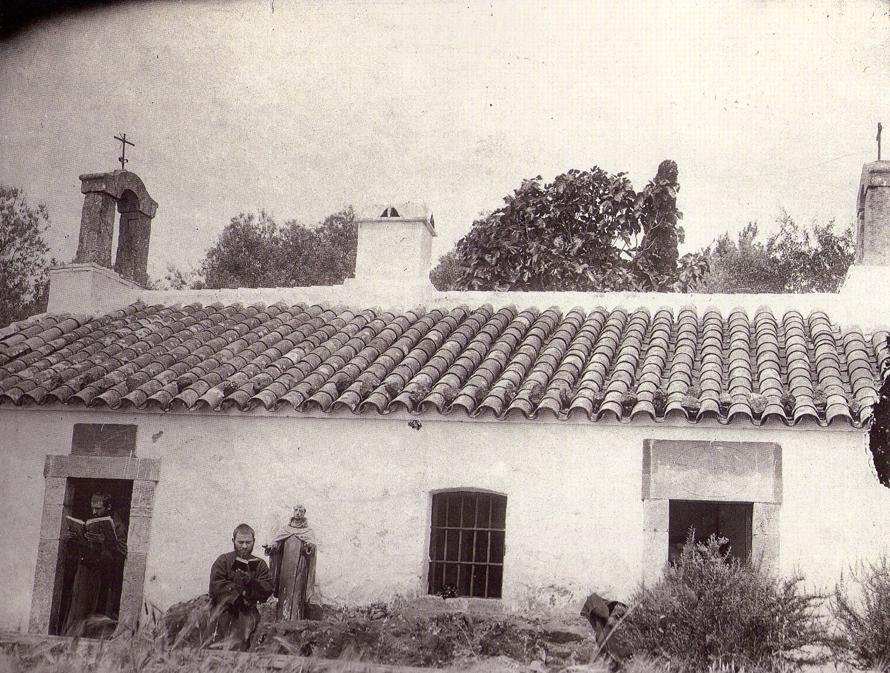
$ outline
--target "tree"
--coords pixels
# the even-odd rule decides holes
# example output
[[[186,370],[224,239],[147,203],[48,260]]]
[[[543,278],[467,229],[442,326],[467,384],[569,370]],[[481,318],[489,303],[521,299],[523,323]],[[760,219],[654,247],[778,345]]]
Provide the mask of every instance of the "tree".
[[[45,310],[48,291],[48,275],[49,263],[47,259],[48,248],[43,236],[50,224],[45,205],[39,204],[35,207],[29,205],[21,189],[0,185],[0,326]]]
[[[504,199],[504,206],[474,222],[469,233],[457,242],[455,249],[457,264],[464,269],[458,283],[463,290],[570,290],[583,291],[676,289],[698,278],[704,270],[704,262],[700,255],[689,255],[678,261],[677,244],[683,240],[682,228],[677,224],[682,215],[676,206],[677,168],[673,161],[664,161],[655,179],[638,195],[624,173],[611,174],[595,166],[585,171],[573,169],[544,185],[540,176],[523,182],[520,187]]]
[[[465,271],[460,265],[455,251],[451,250],[446,254],[440,257],[438,264],[430,271],[430,281],[438,291],[460,290],[460,279]]]
[[[202,281],[192,281],[192,286],[199,282],[210,288],[259,287],[286,287],[339,284],[354,272],[357,243],[357,234],[353,211],[351,207],[327,217],[313,229],[291,220],[279,227],[267,213],[241,214],[233,218],[207,253],[201,267]],[[175,270],[167,276],[175,282],[175,276],[183,274]]]
[[[750,222],[738,235],[735,242],[725,233],[703,252],[709,263],[709,271],[693,284],[695,291],[711,293],[786,293],[835,292],[839,289],[854,258],[855,250],[852,226],[836,234],[833,220],[823,225],[814,224],[809,229],[799,226],[788,213],[782,213],[777,219],[779,226],[778,232],[765,241],[758,240],[758,225]]]

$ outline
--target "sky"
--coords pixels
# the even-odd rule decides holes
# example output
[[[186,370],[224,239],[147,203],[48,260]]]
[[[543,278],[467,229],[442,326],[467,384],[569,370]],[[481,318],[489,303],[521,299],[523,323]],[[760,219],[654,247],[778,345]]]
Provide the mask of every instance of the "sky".
[[[413,201],[426,203],[434,213],[438,232],[433,255],[445,254],[481,211],[494,210],[524,179],[540,175],[547,180],[571,168],[626,172],[640,190],[665,158],[678,162],[687,251],[756,220],[767,233],[783,209],[800,221],[852,222],[861,164],[876,159],[876,122],[886,125],[884,157],[890,157],[890,1],[837,2],[482,2],[241,0],[224,2],[162,0],[106,7],[52,18],[0,43],[0,183],[24,188],[29,201],[46,203],[53,226],[46,236],[56,258],[68,262],[75,254],[82,201],[78,174],[114,170],[121,149],[112,136],[124,131],[137,146],[128,149],[128,169],[137,172],[160,207],[153,223],[149,274],[161,278],[168,265],[194,267],[233,215],[265,209],[281,222],[292,218],[309,225],[349,204]]]

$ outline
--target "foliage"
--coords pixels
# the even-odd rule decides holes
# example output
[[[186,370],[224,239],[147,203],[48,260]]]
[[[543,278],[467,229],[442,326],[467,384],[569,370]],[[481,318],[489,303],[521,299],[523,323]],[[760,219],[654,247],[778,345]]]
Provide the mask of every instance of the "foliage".
[[[774,578],[760,570],[756,565],[741,562],[720,549],[727,541],[713,536],[705,543],[695,543],[691,534],[679,559],[653,587],[639,589],[631,600],[632,607],[624,621],[611,635],[621,640],[622,647],[639,655],[662,659],[674,670],[705,671],[717,664],[754,670],[771,670],[788,661],[799,662],[805,659],[800,648],[825,644],[827,637],[823,621],[817,614],[821,598],[801,591],[802,577]]]
[[[204,285],[209,288],[262,287],[285,287],[338,284],[354,272],[357,241],[357,234],[352,208],[327,216],[317,227],[309,228],[291,220],[279,227],[268,213],[241,214],[233,218],[207,253],[200,270]]]
[[[455,251],[451,250],[445,255],[441,256],[438,263],[430,272],[430,281],[437,290],[441,291],[460,290],[460,279],[464,271],[459,262]]]
[[[667,289],[699,276],[700,260],[696,255],[685,259],[686,271],[683,275],[677,267],[677,243],[682,241],[683,232],[677,223],[682,215],[676,208],[676,164],[664,161],[655,179],[638,195],[624,173],[611,174],[595,166],[585,171],[574,169],[558,176],[550,183],[543,183],[541,176],[523,181],[519,188],[505,198],[502,207],[475,221],[469,233],[459,240],[455,249],[458,265],[464,269],[458,283],[463,290],[564,290],[587,291]]]
[[[275,620],[275,604],[259,605],[261,620],[250,651],[255,655],[292,655],[318,657],[325,660],[359,659],[384,664],[423,666],[439,666],[505,659],[511,662],[508,670],[517,671],[518,665],[544,661],[559,671],[566,666],[589,661],[596,648],[592,632],[571,627],[566,628],[552,621],[532,617],[494,613],[469,613],[448,601],[422,599],[416,603],[397,596],[392,602],[337,607],[312,605],[309,613],[318,618],[296,622]],[[209,597],[202,596],[170,608],[159,623],[158,639],[172,649],[199,647],[207,643],[214,619]],[[480,665],[479,672],[493,670]]]
[[[882,671],[890,671],[890,563],[885,556],[874,563],[864,563],[852,571],[849,582],[841,581],[836,587],[830,603],[831,611],[840,629],[841,654],[846,655],[857,668],[871,668]]]
[[[48,271],[50,263],[47,259],[48,248],[43,236],[49,225],[49,219],[45,206],[41,204],[34,207],[28,204],[24,193],[17,188],[0,185],[0,326],[45,310],[48,291]]]
[[[166,273],[162,279],[153,279],[148,282],[149,289],[158,290],[173,290],[202,289],[206,287],[204,279],[201,272],[192,268],[187,270],[177,267],[172,264],[168,264]]]
[[[734,241],[725,233],[703,252],[709,263],[710,270],[692,286],[697,291],[712,293],[786,293],[837,292],[854,257],[855,249],[852,227],[836,233],[834,221],[805,228],[798,224],[786,213],[782,213],[777,220],[779,227],[777,232],[765,241],[758,240],[758,225],[750,222]]]

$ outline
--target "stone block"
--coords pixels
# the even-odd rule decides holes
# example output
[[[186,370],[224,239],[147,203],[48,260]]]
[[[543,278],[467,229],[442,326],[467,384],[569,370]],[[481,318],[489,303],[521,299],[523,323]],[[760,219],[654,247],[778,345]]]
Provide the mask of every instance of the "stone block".
[[[63,478],[68,476],[67,471],[68,457],[63,455],[47,455],[45,459],[44,472],[44,478]]]
[[[67,487],[66,479],[59,477],[49,477],[45,479],[45,486],[44,505],[64,505]]]
[[[33,633],[44,634],[48,633],[50,623],[52,618],[53,598],[57,585],[61,583],[62,579],[59,572],[59,540],[41,539],[38,546],[37,561],[35,571],[29,625],[29,632]]]
[[[136,453],[137,426],[130,424],[108,424],[78,423],[73,426],[72,446],[71,455],[83,455],[127,457]]]
[[[150,515],[146,516],[137,516],[131,511],[127,543],[129,553],[147,553],[149,548],[150,536],[151,519]]]
[[[781,502],[781,449],[777,444],[761,442],[688,441],[678,440],[646,440],[644,447],[642,493],[652,499],[670,499],[757,502]]]
[[[778,571],[780,548],[779,520],[780,506],[772,503],[754,503],[752,514],[752,560],[756,563],[760,563],[763,568],[768,571]]]
[[[116,211],[116,201],[114,197],[107,193],[99,191],[92,191],[85,194],[81,217],[78,248],[75,259],[76,263],[92,262],[105,267],[111,268],[113,231]]]
[[[887,266],[890,262],[890,161],[865,163],[861,176],[859,195],[857,202],[858,220],[856,264],[878,266]]]
[[[652,500],[650,499],[643,502],[644,521],[643,530],[647,533],[652,532],[667,533],[669,530],[669,515],[670,501],[664,499]]]
[[[63,504],[44,504],[41,522],[40,539],[57,540],[60,538],[64,513],[64,508]]]
[[[138,479],[133,482],[131,505],[133,509],[150,509],[153,507],[156,482],[150,480]]]
[[[668,545],[669,539],[667,531],[647,531],[643,532],[642,559],[642,580],[648,584],[654,582],[661,576],[668,563]]]
[[[120,220],[120,229],[117,253],[115,263],[115,271],[123,277],[144,285],[148,283],[147,267],[151,228],[151,218],[138,212],[122,213]]]
[[[161,463],[160,459],[138,459],[138,468],[133,478],[137,480],[147,480],[155,482],[159,481],[160,477],[160,467]]]
[[[136,624],[142,607],[146,569],[146,561],[147,557],[145,553],[129,552],[124,567],[122,591],[119,612],[121,624]]]
[[[46,477],[117,479],[147,480],[158,481],[160,474],[160,459],[138,459],[130,457],[113,457],[89,455],[81,455],[61,456],[56,455],[47,457],[44,473]]]

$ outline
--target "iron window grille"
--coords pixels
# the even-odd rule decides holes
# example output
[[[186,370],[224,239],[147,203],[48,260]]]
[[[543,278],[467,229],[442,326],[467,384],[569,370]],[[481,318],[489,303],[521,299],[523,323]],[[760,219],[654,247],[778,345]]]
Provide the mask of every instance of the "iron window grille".
[[[502,588],[505,533],[506,496],[470,491],[450,491],[433,495],[429,552],[428,593],[432,595],[501,598]]]

